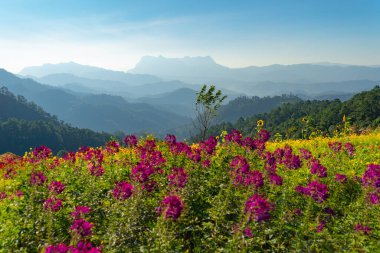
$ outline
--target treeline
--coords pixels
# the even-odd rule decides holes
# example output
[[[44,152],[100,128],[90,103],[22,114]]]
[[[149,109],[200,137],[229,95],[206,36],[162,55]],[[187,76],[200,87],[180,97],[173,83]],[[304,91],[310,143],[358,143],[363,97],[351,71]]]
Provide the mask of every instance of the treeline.
[[[245,118],[253,115],[261,113],[270,112],[274,108],[280,106],[285,103],[294,103],[303,100],[294,95],[282,95],[269,97],[271,96],[262,97],[254,96],[250,97],[244,96],[239,97],[231,101],[226,105],[221,106],[219,111],[218,118],[219,121],[231,122],[235,122],[241,117]]]
[[[99,133],[86,129],[81,129],[73,127],[60,121],[55,117],[47,113],[35,104],[28,101],[21,96],[16,96],[3,87],[0,90],[0,153],[10,152],[21,155],[31,147],[45,145],[52,149],[54,152],[76,150],[82,145],[97,146],[104,145],[112,136],[105,133]]]
[[[371,90],[357,94],[350,99],[344,102],[337,100],[325,100],[321,101],[315,100],[300,101],[293,103],[285,103],[267,113],[257,114],[253,116],[244,118],[242,117],[235,123],[226,122],[215,125],[209,130],[208,134],[216,135],[220,134],[223,130],[229,131],[235,128],[242,132],[245,136],[254,135],[257,130],[257,120],[264,120],[264,127],[272,133],[272,138],[276,133],[283,138],[295,139],[298,138],[307,138],[315,134],[329,136],[333,135],[338,131],[343,131],[349,127],[351,130],[359,132],[364,129],[369,128],[377,128],[380,124],[380,87],[376,86]]]

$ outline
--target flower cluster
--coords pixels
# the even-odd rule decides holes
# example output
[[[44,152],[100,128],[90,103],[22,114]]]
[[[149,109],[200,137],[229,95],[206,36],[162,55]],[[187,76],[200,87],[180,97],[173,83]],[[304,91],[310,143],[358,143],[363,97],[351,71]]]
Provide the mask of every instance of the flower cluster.
[[[128,198],[132,195],[133,191],[133,186],[129,183],[125,181],[120,181],[122,182],[117,182],[115,183],[116,187],[114,188],[113,193],[114,198],[121,200],[124,200]]]
[[[224,139],[228,142],[234,142],[240,145],[242,145],[242,135],[238,130],[234,129],[230,133],[226,135]]]
[[[362,225],[363,224],[356,224],[354,228],[356,231],[363,232],[365,235],[369,235],[371,233],[372,229],[370,227]]]
[[[352,157],[353,155],[354,157],[355,148],[352,143],[348,142],[344,144],[344,149],[347,151],[348,155]]]
[[[33,185],[38,185],[38,186],[42,185],[46,182],[47,178],[43,173],[44,172],[39,171],[37,172],[32,172],[32,174],[30,176],[30,183]]]
[[[250,220],[254,220],[257,222],[267,220],[271,217],[269,212],[273,209],[273,205],[270,204],[266,199],[262,197],[257,194],[256,194],[248,198],[245,204],[245,211],[248,215],[249,213],[249,218]]]
[[[327,185],[324,184],[317,181],[313,181],[309,183],[307,187],[299,186],[296,187],[296,191],[302,194],[307,195],[313,198],[317,203],[321,203],[325,201],[329,196]]]
[[[241,156],[236,156],[238,157],[233,158],[230,164],[230,168],[234,169],[231,173],[231,177],[235,186],[242,185],[248,186],[252,185],[256,187],[254,188],[259,188],[263,186],[263,176],[261,172],[257,170],[253,171],[250,170],[250,166],[245,158]]]
[[[88,236],[92,234],[92,229],[94,225],[90,222],[84,219],[75,219],[73,223],[70,228],[74,233],[82,237],[84,237]]]
[[[335,181],[342,183],[348,182],[347,181],[348,179],[346,175],[337,173],[335,175]]]
[[[52,150],[45,146],[40,146],[35,148],[32,153],[34,157],[33,161],[37,162],[41,159],[45,159],[51,156],[52,154]]]
[[[50,183],[49,187],[48,187],[50,191],[55,193],[58,194],[59,194],[64,191],[65,187],[65,186],[62,182],[58,181],[54,181]]]
[[[327,168],[322,165],[319,160],[315,159],[312,159],[310,163],[311,170],[310,168],[311,175],[312,174],[316,175],[321,178],[327,177]]]
[[[44,203],[44,208],[53,212],[55,212],[59,211],[62,207],[62,200],[58,199],[54,197],[50,198],[48,198]]]
[[[138,140],[136,136],[134,135],[127,135],[124,139],[124,143],[129,147],[133,147],[137,146]]]
[[[189,175],[185,172],[184,168],[174,168],[171,170],[171,174],[168,175],[169,185],[172,185],[181,188],[183,188],[187,182],[188,176]]]
[[[165,198],[157,209],[158,214],[163,214],[166,219],[172,219],[175,221],[179,218],[181,214],[184,207],[183,203],[180,197],[175,195],[171,196],[169,196]]]

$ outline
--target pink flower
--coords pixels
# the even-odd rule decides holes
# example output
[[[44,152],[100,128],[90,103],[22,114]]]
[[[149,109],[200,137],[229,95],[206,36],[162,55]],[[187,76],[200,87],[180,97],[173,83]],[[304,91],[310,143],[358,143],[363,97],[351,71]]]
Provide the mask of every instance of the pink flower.
[[[248,198],[245,204],[245,212],[249,214],[250,215],[250,219],[253,219],[258,222],[261,221],[266,220],[270,218],[270,214],[269,212],[273,209],[273,205],[270,204],[266,199],[262,197],[257,194],[256,194]]]
[[[248,227],[246,227],[243,231],[244,235],[247,237],[252,238],[254,236],[251,229]]]
[[[73,224],[70,228],[72,231],[78,235],[83,237],[91,235],[92,233],[93,224],[83,219],[77,219],[79,220],[75,220]]]
[[[71,213],[71,216],[75,218],[73,219],[79,219],[81,218],[86,214],[91,212],[91,209],[87,206],[76,206],[75,211]]]
[[[43,173],[44,172],[38,171],[40,172],[32,172],[31,176],[30,177],[30,183],[33,185],[43,185],[45,182],[47,178],[46,177]]]
[[[65,185],[59,181],[55,181],[51,182],[51,183],[48,188],[49,188],[49,190],[58,194],[60,194],[65,189]]]
[[[161,214],[163,213],[165,218],[168,219],[170,218],[174,220],[174,221],[177,220],[180,216],[184,207],[181,199],[179,196],[173,195],[175,196],[169,196],[164,199],[161,203],[157,210],[158,213]]]
[[[129,183],[125,181],[120,181],[122,182],[116,182],[115,184],[116,186],[113,191],[113,195],[116,199],[123,200],[127,199],[128,198],[132,195],[133,190],[133,186]]]
[[[59,211],[62,207],[62,200],[58,199],[54,197],[52,198],[48,198],[44,203],[44,208],[51,211],[55,212]]]
[[[183,188],[187,182],[188,176],[184,169],[182,168],[173,168],[171,172],[172,173],[168,175],[169,183],[169,185],[173,185],[180,188]]]

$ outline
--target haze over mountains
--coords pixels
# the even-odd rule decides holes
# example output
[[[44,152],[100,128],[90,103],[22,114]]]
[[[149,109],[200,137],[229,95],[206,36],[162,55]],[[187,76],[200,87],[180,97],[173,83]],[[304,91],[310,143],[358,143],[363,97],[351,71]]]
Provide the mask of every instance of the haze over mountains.
[[[132,69],[127,72],[110,70],[102,68],[78,64],[73,62],[27,67],[16,76],[4,70],[0,70],[0,86],[4,86],[17,95],[23,95],[29,100],[35,102],[50,114],[57,115],[59,119],[78,127],[87,128],[98,131],[106,131],[112,133],[118,131],[138,133],[154,133],[160,135],[191,125],[191,119],[194,115],[194,103],[197,90],[204,84],[214,84],[229,97],[222,109],[219,121],[234,121],[241,117],[246,117],[253,113],[263,113],[282,103],[298,100],[294,97],[280,97],[259,99],[259,97],[292,94],[304,99],[314,98],[321,99],[348,99],[355,93],[370,89],[380,82],[380,67],[372,66],[356,66],[326,63],[286,65],[273,65],[262,67],[228,68],[217,63],[210,57],[195,57],[171,58],[146,56]],[[233,99],[243,95],[256,97],[237,100]]]
[[[137,63],[135,67],[127,72],[115,71],[103,69],[97,67],[85,66],[74,63],[48,64],[36,67],[27,67],[18,74],[32,77],[39,82],[54,85],[58,85],[78,91],[91,92],[103,92],[117,94],[132,99],[169,92],[181,88],[188,88],[196,90],[203,84],[213,84],[222,89],[227,94],[234,96],[241,94],[253,96],[278,95],[284,93],[307,94],[311,96],[317,96],[324,93],[351,93],[369,89],[380,82],[380,66],[356,66],[340,64],[326,63],[283,65],[272,65],[261,67],[253,66],[242,68],[229,68],[216,63],[211,57],[194,57],[172,58],[145,56]],[[62,76],[62,74],[70,74],[70,76]]]

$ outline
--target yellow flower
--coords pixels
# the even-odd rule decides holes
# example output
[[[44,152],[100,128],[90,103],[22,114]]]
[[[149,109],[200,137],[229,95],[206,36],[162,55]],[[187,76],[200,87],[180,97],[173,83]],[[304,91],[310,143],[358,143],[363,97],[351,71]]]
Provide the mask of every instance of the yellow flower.
[[[342,120],[345,124],[346,120],[346,115],[343,115],[343,118]]]
[[[259,120],[258,119],[257,124],[258,127],[262,127],[264,125],[264,121],[263,120]]]

